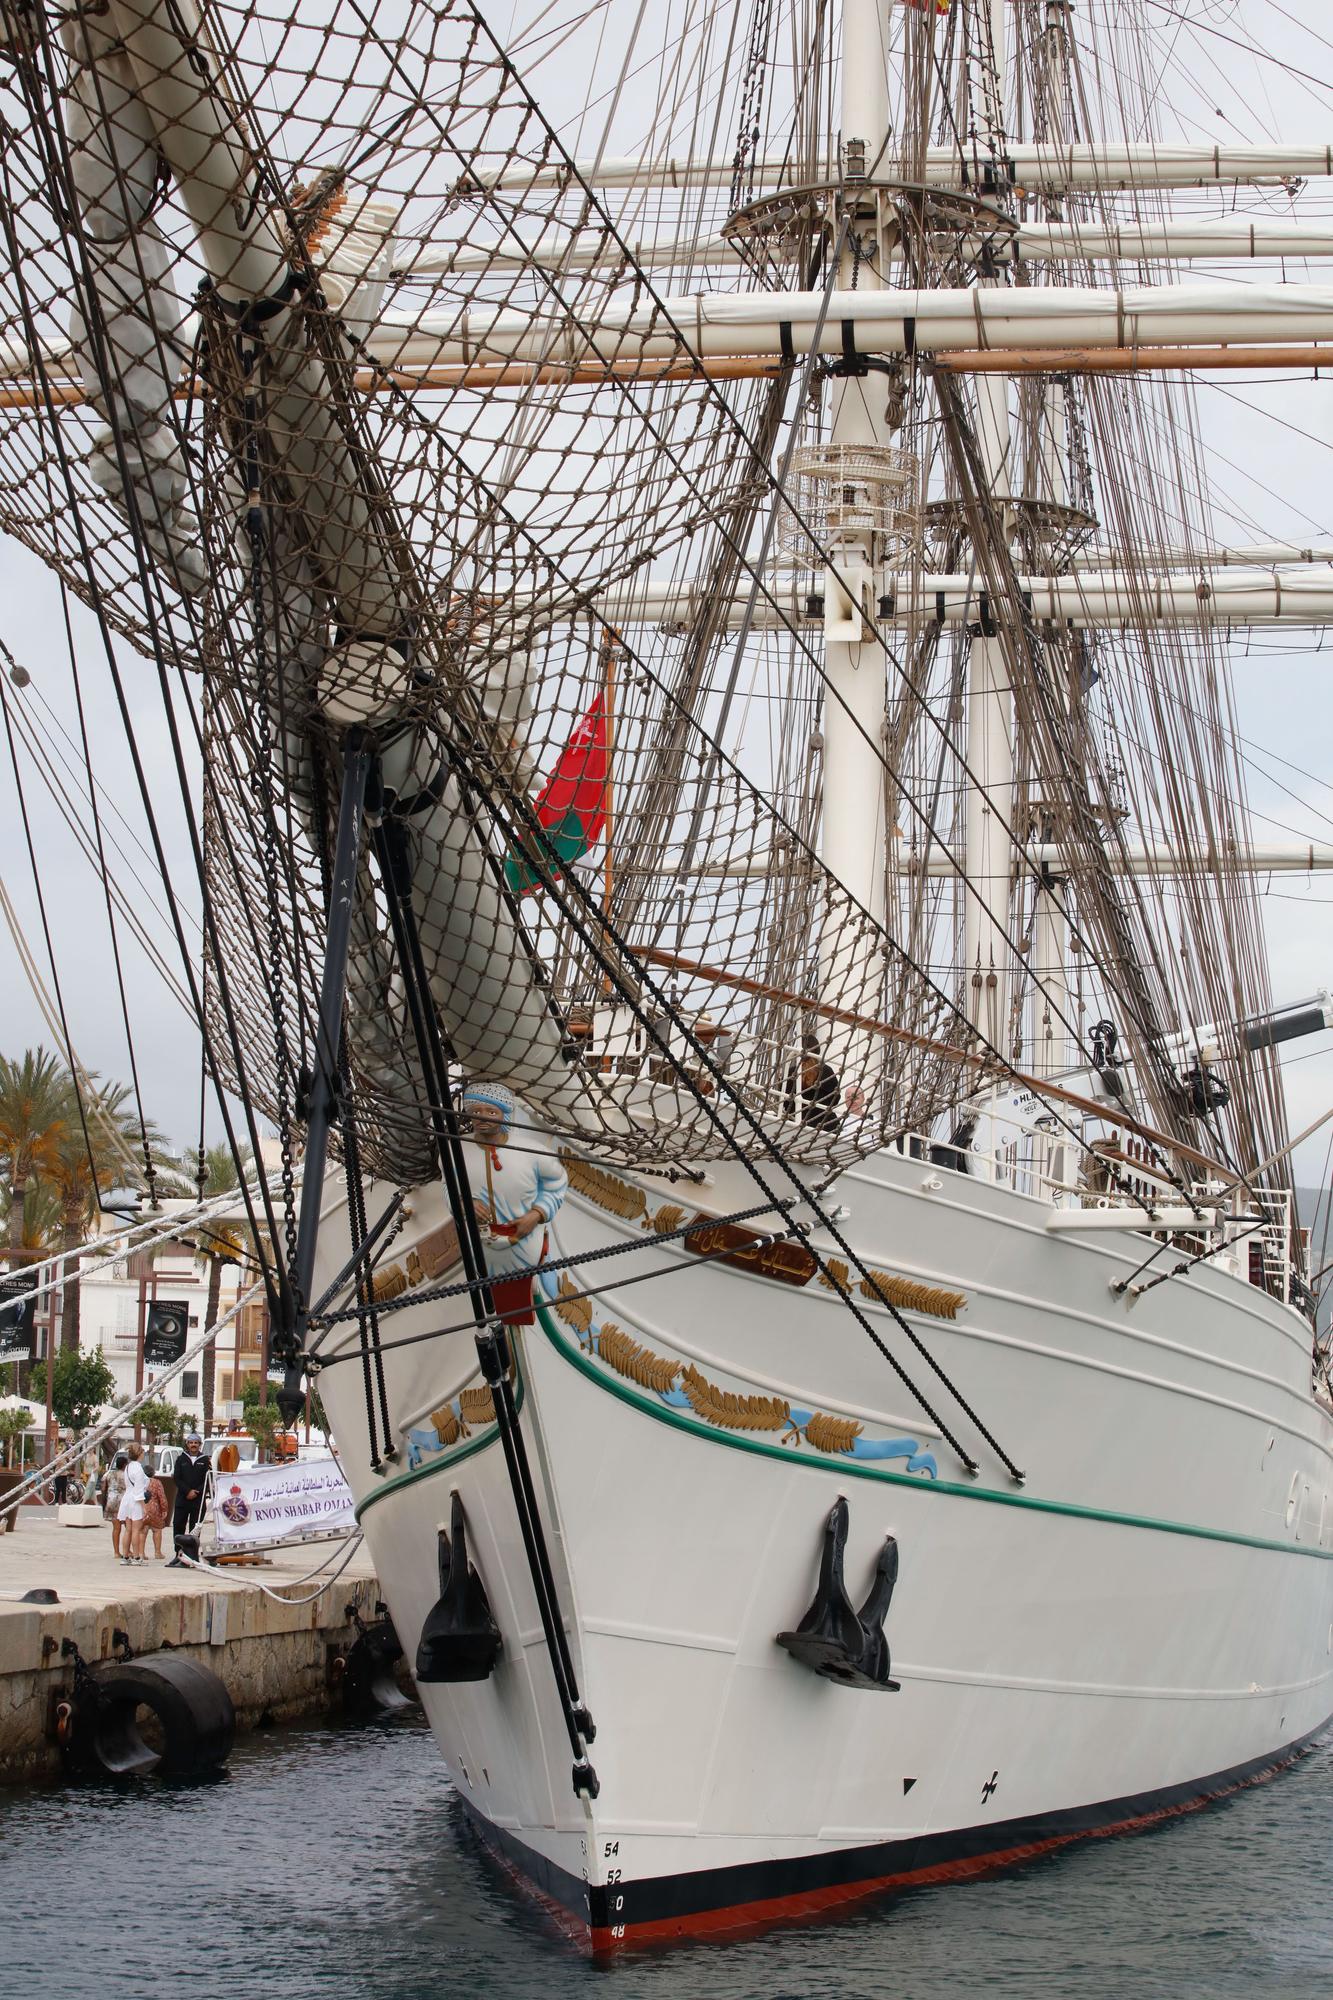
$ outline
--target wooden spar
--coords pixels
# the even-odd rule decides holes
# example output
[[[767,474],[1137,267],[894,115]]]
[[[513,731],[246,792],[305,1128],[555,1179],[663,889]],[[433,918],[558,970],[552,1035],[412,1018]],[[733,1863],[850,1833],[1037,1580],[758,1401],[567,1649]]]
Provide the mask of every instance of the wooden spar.
[[[1230,1167],[1123,1112],[1112,1109],[1064,1087],[1005,1066],[997,1070],[995,1059],[859,1014],[810,999],[780,987],[638,943],[633,954],[644,962],[791,1006],[803,1012],[931,1053],[989,1076],[1000,1076],[1042,1098],[1058,1101],[1091,1116],[1131,1132],[1159,1148],[1225,1179],[1230,1186],[1246,1187]]]
[[[1042,373],[1105,373],[1194,370],[1202,371],[1289,368],[1333,369],[1333,345],[1252,346],[1219,344],[1208,346],[1142,346],[1099,349],[1084,347],[1062,350],[1014,349],[941,351],[931,357],[936,368],[953,373],[1037,374]]]
[[[361,393],[416,392],[458,389],[485,390],[555,385],[593,388],[623,381],[641,384],[776,377],[782,365],[779,357],[714,358],[703,362],[684,357],[672,360],[593,361],[575,364],[443,364],[413,369],[364,367],[355,371],[354,385]],[[82,383],[66,379],[50,381],[44,394],[33,380],[15,380],[0,389],[0,409],[42,408],[48,399],[58,406],[76,406],[89,402]],[[207,382],[181,380],[174,393],[177,400],[206,400],[210,392]]]
[[[357,369],[353,382],[360,393],[517,389],[551,386],[592,389],[624,383],[644,385],[776,378],[782,364],[779,357],[722,357],[556,363],[439,364],[418,369]],[[953,373],[1096,373],[1290,369],[1333,370],[1332,343],[1285,346],[1132,347],[1122,348],[945,350],[929,357],[937,368]],[[32,380],[12,380],[0,389],[0,410],[40,409],[48,401],[57,406],[82,406],[89,400],[81,382],[52,380],[44,394]],[[207,398],[208,384],[182,380],[175,392],[177,400]]]

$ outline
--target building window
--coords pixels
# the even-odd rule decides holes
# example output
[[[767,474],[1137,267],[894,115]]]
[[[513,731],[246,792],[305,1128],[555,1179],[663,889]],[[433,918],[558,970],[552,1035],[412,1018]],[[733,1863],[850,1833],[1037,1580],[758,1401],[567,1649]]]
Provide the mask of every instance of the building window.
[[[199,1371],[183,1371],[181,1379],[181,1394],[185,1399],[190,1400],[197,1399],[199,1392]]]

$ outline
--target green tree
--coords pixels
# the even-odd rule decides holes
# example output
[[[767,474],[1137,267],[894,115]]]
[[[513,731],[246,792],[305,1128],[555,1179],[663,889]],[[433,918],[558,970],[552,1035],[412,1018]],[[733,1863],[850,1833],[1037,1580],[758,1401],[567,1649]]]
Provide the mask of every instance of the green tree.
[[[160,1441],[175,1444],[183,1442],[188,1422],[185,1413],[167,1399],[158,1397],[152,1399],[140,1406],[135,1419],[146,1431],[150,1446]]]
[[[51,1407],[59,1425],[76,1433],[86,1430],[115,1389],[115,1377],[100,1348],[89,1352],[61,1349],[55,1357],[52,1376]],[[46,1397],[46,1362],[41,1360],[32,1366],[31,1395],[35,1402]]]
[[[261,1462],[267,1459],[279,1434],[285,1429],[276,1401],[271,1397],[261,1401],[263,1391],[259,1380],[250,1377],[245,1383],[242,1396],[245,1427],[258,1442]]]
[[[31,1427],[33,1420],[31,1412],[25,1409],[0,1410],[0,1443],[4,1448],[5,1463],[10,1466],[13,1462],[13,1443]]]
[[[222,1270],[227,1264],[242,1266],[251,1250],[247,1230],[224,1220],[210,1220],[196,1230],[195,1245],[210,1267],[205,1312],[205,1330],[212,1331],[218,1318]],[[240,1178],[234,1157],[227,1146],[211,1146],[202,1152],[193,1148],[186,1154],[186,1166],[198,1189],[201,1202],[240,1188]],[[216,1338],[210,1338],[202,1353],[201,1394],[204,1437],[210,1436],[214,1425],[217,1355]],[[242,1165],[248,1169],[252,1151],[247,1145],[242,1151]]]
[[[69,1074],[57,1057],[42,1048],[27,1050],[19,1063],[0,1055],[0,1163],[7,1185],[7,1255],[12,1268],[31,1260],[24,1244],[25,1205],[29,1187],[52,1163],[68,1109]]]
[[[23,1264],[32,1264],[55,1254],[60,1246],[60,1204],[56,1192],[45,1180],[33,1179],[26,1185],[17,1233]],[[7,1186],[0,1189],[0,1219],[3,1223],[5,1239],[11,1255],[15,1233],[11,1221],[13,1209],[12,1198]],[[43,1313],[46,1308],[45,1296],[38,1303]]]

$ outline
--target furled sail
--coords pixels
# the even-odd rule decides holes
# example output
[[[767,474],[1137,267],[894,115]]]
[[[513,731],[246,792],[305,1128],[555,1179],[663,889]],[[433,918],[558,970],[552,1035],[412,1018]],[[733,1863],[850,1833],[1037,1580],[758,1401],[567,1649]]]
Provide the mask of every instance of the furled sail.
[[[469,0],[285,7],[276,0],[109,0],[105,15],[69,14],[55,36],[8,7],[6,216],[11,255],[0,295],[0,521],[93,602],[110,628],[172,673],[199,675],[214,1008],[232,1082],[279,1111],[296,1097],[310,1033],[302,1001],[322,957],[332,816],[348,732],[373,735],[380,764],[373,806],[403,828],[432,993],[457,1064],[507,1080],[552,1123],[642,1158],[705,1157],[761,1129],[815,1159],[935,1131],[1007,1067],[1055,1078],[1096,1068],[1091,1024],[1111,1019],[1141,1112],[1161,1131],[1253,1163],[1282,1138],[1272,1054],[1238,1054],[1234,1027],[1267,1004],[1256,906],[1236,871],[1219,893],[1219,858],[1245,852],[1243,799],[1216,636],[1155,610],[1143,581],[1215,540],[1188,450],[1188,391],[1159,383],[1041,378],[988,391],[921,348],[1196,338],[1222,306],[1154,282],[1131,292],[1115,259],[1149,254],[1136,192],[1152,161],[1074,116],[1074,52],[1055,53],[1022,9],[1017,62],[1043,82],[1028,150],[1010,147],[979,56],[982,10],[892,10],[903,59],[892,159],[828,158],[825,10],[794,9],[805,83],[780,80],[761,28],[725,73],[742,126],[727,186],[703,152],[667,169],[574,159]],[[374,864],[363,864],[354,926],[347,1035],[374,1167],[403,1180],[427,1169],[427,1125]],[[562,850],[541,790],[590,713],[604,733],[600,786]],[[1114,643],[1050,614],[1105,549],[1101,599],[1118,607]],[[816,1057],[837,1070],[837,1115],[804,1117],[801,1066]],[[677,160],[689,95],[658,107],[649,159]],[[1206,1028],[1235,1058],[1224,1095],[1189,1057]],[[1172,840],[1183,858],[1170,880],[1129,868],[1130,846]],[[937,73],[970,119],[945,145],[930,112]],[[1290,324],[1312,338],[1333,324],[1329,297],[1310,287]],[[1163,152],[1157,186],[1209,178],[1208,162]],[[1235,177],[1284,171],[1273,152],[1232,163]],[[1274,287],[1253,326],[1295,309]],[[702,62],[713,9],[681,59]]]

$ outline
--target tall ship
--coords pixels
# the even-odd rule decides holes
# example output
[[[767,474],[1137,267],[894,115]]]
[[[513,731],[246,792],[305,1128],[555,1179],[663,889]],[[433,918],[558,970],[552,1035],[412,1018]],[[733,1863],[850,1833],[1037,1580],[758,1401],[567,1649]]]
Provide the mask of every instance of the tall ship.
[[[1232,637],[1333,621],[1333,548],[1229,540],[1215,519],[1196,406],[1201,371],[1333,366],[1333,287],[1291,273],[1333,246],[1306,184],[1333,180],[1330,144],[1180,137],[1165,39],[1178,11],[1049,0],[611,0],[504,9],[463,0],[3,0],[0,520],[89,609],[131,742],[153,688],[161,718],[134,764],[178,922],[179,967],[232,1140],[279,1133],[284,1171],[252,1200],[286,1405],[318,1389],[450,1779],[485,1840],[598,1953],[827,1909],[891,1886],[948,1880],[1189,1809],[1290,1764],[1333,1714],[1333,1415],[1313,1264],[1294,1206],[1280,1051],[1333,1022],[1329,1000],[1271,993],[1260,897],[1272,874],[1327,866],[1332,851],[1254,841],[1230,679]]]

